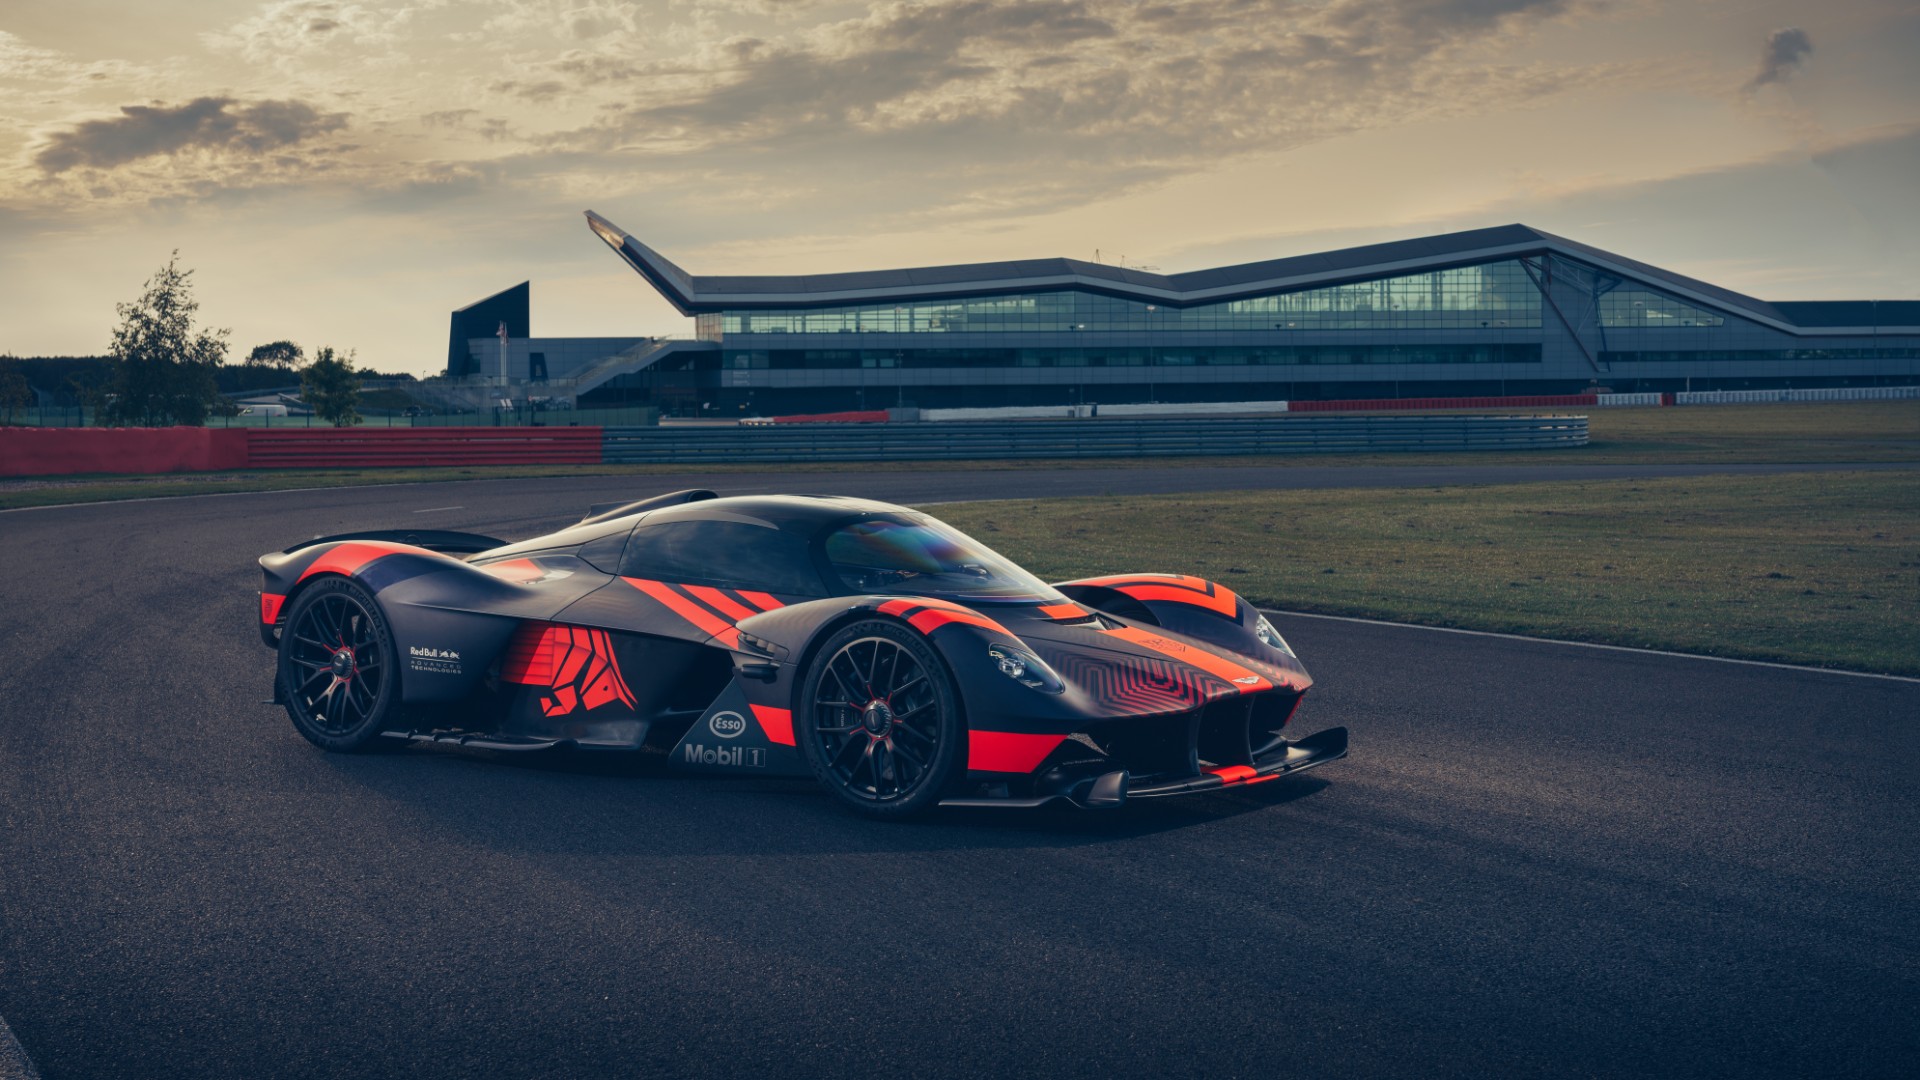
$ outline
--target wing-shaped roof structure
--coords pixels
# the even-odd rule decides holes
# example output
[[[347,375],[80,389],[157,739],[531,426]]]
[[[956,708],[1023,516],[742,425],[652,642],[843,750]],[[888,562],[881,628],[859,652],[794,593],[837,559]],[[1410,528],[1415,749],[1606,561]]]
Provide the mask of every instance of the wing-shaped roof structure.
[[[1513,224],[1175,274],[1163,274],[1066,258],[1039,259],[794,276],[693,275],[600,215],[588,210],[585,217],[593,231],[679,310],[688,315],[729,310],[823,308],[1068,290],[1077,290],[1179,308],[1522,257],[1561,256],[1622,278],[1642,282],[1683,299],[1789,332],[1871,331],[1920,326],[1920,301],[1872,301],[1771,303],[1521,224]]]

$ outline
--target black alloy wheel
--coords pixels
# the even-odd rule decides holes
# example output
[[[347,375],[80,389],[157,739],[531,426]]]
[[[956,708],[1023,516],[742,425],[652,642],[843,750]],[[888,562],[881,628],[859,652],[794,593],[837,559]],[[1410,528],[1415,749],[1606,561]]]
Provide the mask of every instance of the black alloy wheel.
[[[957,701],[946,666],[921,636],[895,622],[871,619],[844,627],[819,650],[807,672],[798,734],[802,751],[817,778],[853,808],[873,816],[902,817],[935,807],[963,765],[964,738]]]
[[[390,631],[373,598],[360,586],[344,578],[330,578],[309,586],[297,596],[281,629],[278,673],[280,696],[297,730],[313,744],[330,751],[351,752],[366,749],[380,738],[397,693],[397,662]]]

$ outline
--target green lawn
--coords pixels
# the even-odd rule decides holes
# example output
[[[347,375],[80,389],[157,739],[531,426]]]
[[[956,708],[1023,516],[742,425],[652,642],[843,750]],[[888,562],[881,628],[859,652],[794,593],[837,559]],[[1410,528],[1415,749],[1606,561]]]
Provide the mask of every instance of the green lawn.
[[[1051,579],[1122,570],[1181,572],[1216,578],[1264,606],[1920,676],[1920,470],[1431,488],[1216,493],[1206,495],[947,505],[937,512]],[[1552,462],[1556,463],[1920,462],[1920,402],[1592,410],[1593,445],[1584,449],[1520,453],[1183,459],[1194,467]],[[685,466],[525,466],[521,467],[325,470],[146,477],[95,477],[0,481],[0,508],[147,496],[501,477],[685,474]],[[1166,459],[759,465],[699,469],[722,488],[729,473],[947,469],[1106,468],[1183,463]]]
[[[1920,399],[1880,402],[1771,404],[1590,410],[1590,447],[1577,452],[1583,461],[1768,462],[1855,462],[1920,461]]]
[[[1219,580],[1261,606],[1719,655],[1920,676],[1920,472],[1898,471],[1406,489],[1272,492],[953,504],[935,512],[1049,580],[1120,571],[1188,573]]]

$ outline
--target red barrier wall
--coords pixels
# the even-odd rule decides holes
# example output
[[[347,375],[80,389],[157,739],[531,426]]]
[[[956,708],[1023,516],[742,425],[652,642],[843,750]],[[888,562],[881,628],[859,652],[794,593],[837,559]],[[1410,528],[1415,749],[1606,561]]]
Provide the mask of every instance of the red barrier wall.
[[[249,466],[247,431],[243,429],[169,428],[48,428],[0,427],[0,476],[36,476],[96,473],[159,473],[240,469]]]
[[[871,423],[888,421],[888,414],[886,410],[870,410],[866,411],[848,411],[831,413],[778,416],[770,418],[772,423],[780,424],[795,423]]]
[[[266,468],[291,468],[522,464],[598,464],[602,460],[600,427],[519,427],[344,429],[71,428],[0,427],[0,476],[43,476],[94,473],[133,474]]]
[[[277,428],[245,429],[250,465],[254,468],[287,468],[537,464],[600,464],[602,435],[600,427],[425,427],[421,428]]]
[[[1576,395],[1454,398],[1364,399],[1316,401],[1289,401],[1288,412],[1369,411],[1451,409],[1566,407],[1595,406],[1596,395]]]

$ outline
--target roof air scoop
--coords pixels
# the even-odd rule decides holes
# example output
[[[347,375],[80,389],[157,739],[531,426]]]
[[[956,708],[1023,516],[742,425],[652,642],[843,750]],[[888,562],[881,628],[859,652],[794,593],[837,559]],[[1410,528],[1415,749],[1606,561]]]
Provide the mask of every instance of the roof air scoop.
[[[647,511],[717,498],[717,492],[705,489],[690,489],[626,503],[601,503],[590,505],[586,515],[576,526],[594,524]]]

